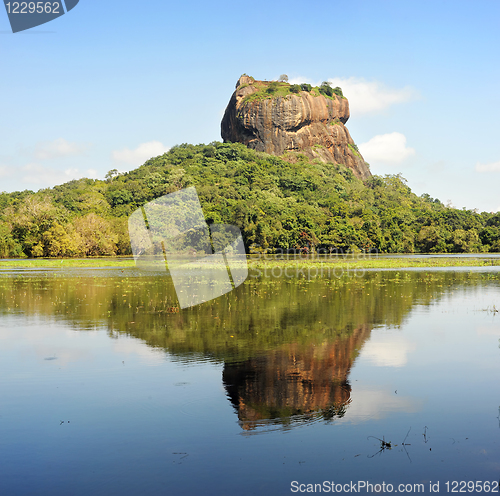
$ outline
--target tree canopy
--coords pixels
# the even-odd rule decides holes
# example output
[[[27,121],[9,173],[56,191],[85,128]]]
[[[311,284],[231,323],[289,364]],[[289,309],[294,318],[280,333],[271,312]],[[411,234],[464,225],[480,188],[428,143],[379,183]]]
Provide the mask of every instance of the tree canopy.
[[[208,223],[236,224],[242,231],[246,247],[271,251],[296,249],[307,250],[311,249],[397,253],[437,252],[452,253],[500,251],[500,212],[496,214],[451,208],[425,194],[419,197],[413,193],[401,175],[372,176],[366,183],[357,179],[349,169],[341,165],[311,160],[303,155],[293,153],[280,157],[254,151],[241,144],[213,142],[207,145],[181,144],[130,172],[120,174],[113,170],[106,176],[106,180],[84,179],[76,180],[48,189],[0,194],[0,257],[45,257],[110,255],[131,253],[127,224],[129,214],[153,199],[186,187],[195,186]]]

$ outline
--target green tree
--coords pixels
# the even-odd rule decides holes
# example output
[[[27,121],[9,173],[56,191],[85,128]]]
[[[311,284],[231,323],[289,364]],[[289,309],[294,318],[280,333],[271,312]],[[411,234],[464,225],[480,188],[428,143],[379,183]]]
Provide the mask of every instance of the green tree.
[[[71,225],[67,226],[68,230],[57,222],[56,222],[48,230],[44,232],[42,237],[44,246],[43,255],[49,257],[69,257],[83,254],[83,241],[80,235]]]
[[[108,190],[107,194],[107,198],[110,205],[114,207],[127,204],[131,202],[133,198],[131,192],[126,189],[122,187],[116,187]]]
[[[326,81],[322,83],[322,84],[319,88],[320,93],[327,96],[332,97],[334,93],[333,92],[333,88],[332,88],[330,83]]]
[[[12,235],[11,229],[9,227],[6,223],[0,222],[0,258],[22,258],[26,256],[22,250],[22,246],[18,242]]]
[[[66,213],[62,207],[57,207],[53,204],[49,195],[45,194],[36,194],[27,197],[21,205],[16,209],[13,207],[9,207],[6,212],[7,216],[11,218],[12,232],[13,237],[21,244],[24,253],[30,256],[43,256],[44,252],[44,246],[43,233],[49,229],[55,222],[64,218]]]
[[[341,88],[340,87],[336,87],[334,88],[333,89],[333,93],[343,98],[344,96]]]
[[[76,219],[74,223],[75,229],[81,238],[81,250],[85,256],[94,256],[115,255],[117,251],[116,244],[118,240],[117,234],[112,230],[112,223],[93,213],[90,213],[83,217]]]
[[[480,251],[481,245],[478,233],[475,229],[471,229],[466,231],[462,229],[456,229],[453,233],[452,237],[455,248],[457,252],[474,253]]]
[[[424,226],[419,232],[417,238],[419,248],[421,252],[426,253],[431,253],[440,252],[446,251],[445,247],[445,243],[440,231],[438,227],[434,225],[430,225],[428,226]]]
[[[116,169],[112,169],[106,173],[105,178],[108,182],[112,182],[113,180],[119,176],[120,176],[120,172]]]
[[[279,83],[275,81],[274,81],[272,82],[271,82],[266,90],[268,94],[274,94],[277,90],[279,87]]]

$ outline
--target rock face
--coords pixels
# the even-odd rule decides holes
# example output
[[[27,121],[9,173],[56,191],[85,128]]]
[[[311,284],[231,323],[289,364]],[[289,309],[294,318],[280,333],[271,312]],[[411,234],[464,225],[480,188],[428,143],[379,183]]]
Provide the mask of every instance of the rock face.
[[[281,156],[286,152],[300,152],[311,158],[318,158],[325,162],[331,162],[349,167],[358,178],[367,179],[371,174],[362,156],[358,151],[345,125],[349,117],[349,107],[348,100],[335,94],[331,98],[323,95],[316,90],[299,92],[295,94],[290,92],[288,83],[272,83],[265,81],[257,81],[248,76],[242,76],[238,81],[221,123],[221,134],[224,142],[240,142],[255,150]],[[274,85],[276,90],[273,94],[269,90]]]
[[[312,346],[302,346],[296,343],[284,345],[277,349],[242,362],[224,364],[223,381],[229,398],[238,414],[240,425],[245,431],[253,430],[271,423],[292,426],[295,419],[299,425],[322,417],[331,419],[341,416],[350,403],[351,389],[348,377],[358,351],[370,336],[372,326],[362,325],[353,330],[350,335]]]

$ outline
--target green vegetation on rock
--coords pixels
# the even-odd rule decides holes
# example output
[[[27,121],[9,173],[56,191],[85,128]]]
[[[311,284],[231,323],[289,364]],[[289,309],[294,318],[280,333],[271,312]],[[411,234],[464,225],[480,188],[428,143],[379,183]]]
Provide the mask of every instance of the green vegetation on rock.
[[[336,118],[335,119],[329,122],[328,124],[331,125],[342,125],[342,121],[341,123],[340,119]]]
[[[242,103],[246,104],[276,97],[287,97],[288,95],[297,94],[301,91],[305,91],[310,93],[314,96],[323,96],[334,100],[337,96],[344,98],[342,91],[339,87],[332,88],[329,82],[323,82],[321,86],[314,87],[310,84],[304,83],[300,85],[296,84],[289,84],[287,81],[280,78],[278,81],[253,81],[252,86],[255,86],[258,90],[244,98]],[[247,83],[239,87],[245,87],[251,85]]]
[[[348,146],[353,152],[356,156],[361,157],[358,146],[355,144],[348,144]]]
[[[340,87],[338,87],[332,88],[331,83],[327,82],[329,81],[324,81],[318,89],[321,94],[328,97],[333,99],[333,95],[336,95],[340,97],[345,99],[345,98],[342,91]]]

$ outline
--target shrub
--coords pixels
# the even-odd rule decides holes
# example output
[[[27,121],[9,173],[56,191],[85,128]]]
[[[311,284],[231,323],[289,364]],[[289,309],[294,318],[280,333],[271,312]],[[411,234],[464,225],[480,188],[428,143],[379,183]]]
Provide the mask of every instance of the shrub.
[[[297,84],[295,84],[290,86],[290,92],[295,93],[299,93],[301,90],[301,86]]]
[[[333,90],[330,85],[324,82],[319,88],[319,92],[324,95],[331,97],[332,97],[334,93]]]
[[[329,122],[329,125],[341,125],[342,123],[339,118],[335,118],[333,121]]]
[[[309,93],[312,89],[312,86],[310,84],[306,83],[302,83],[300,86],[303,91],[308,91]]]
[[[266,91],[267,91],[267,93],[271,94],[275,93],[279,86],[279,83],[275,81],[274,81],[270,83]]]
[[[343,93],[340,87],[337,87],[333,88],[333,93],[343,98]]]
[[[359,151],[358,146],[355,144],[348,144],[348,147],[352,150],[354,154],[360,157],[361,157],[361,155]]]

